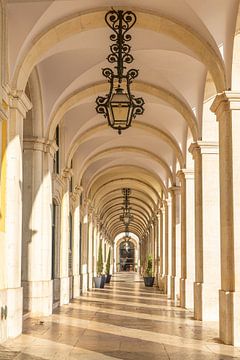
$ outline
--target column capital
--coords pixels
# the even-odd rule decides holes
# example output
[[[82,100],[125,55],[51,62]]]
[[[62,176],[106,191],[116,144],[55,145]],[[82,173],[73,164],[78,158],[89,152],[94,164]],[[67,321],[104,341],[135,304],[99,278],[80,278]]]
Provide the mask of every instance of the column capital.
[[[203,154],[218,154],[219,152],[219,143],[217,142],[213,142],[199,141],[191,144],[189,148],[189,152],[192,153],[193,158],[195,159],[195,157],[200,155]]]
[[[177,185],[173,186],[169,188],[168,187],[168,191],[172,196],[173,194],[176,195],[179,191],[180,193],[180,186],[175,186]]]
[[[76,196],[80,196],[83,190],[83,187],[79,185],[75,185],[73,192],[74,195]]]
[[[211,111],[217,115],[217,120],[219,120],[220,116],[223,112],[227,112],[231,110],[240,110],[240,92],[234,91],[224,91],[223,93],[217,94],[210,108]]]
[[[75,203],[77,200],[78,202],[79,196],[80,196],[82,191],[83,191],[83,188],[81,186],[77,185],[74,188],[74,189],[71,195],[71,200]]]
[[[62,174],[61,176],[66,179],[69,180],[71,179],[69,178],[71,178],[73,174],[73,170],[70,168],[66,168],[62,170]]]
[[[194,160],[196,157],[201,155],[201,150],[197,142],[194,142],[193,144],[192,142],[188,150],[192,155]]]
[[[192,169],[182,169],[178,171],[176,175],[180,180],[183,178],[186,180],[189,179],[194,179],[194,170]]]
[[[168,203],[169,199],[164,199],[162,202],[164,208],[166,211],[167,206],[168,208]]]
[[[55,142],[53,141],[49,141],[48,139],[36,137],[27,137],[29,138],[24,138],[23,142],[24,150],[30,150],[46,152],[50,153],[53,157],[56,150],[56,148],[58,148]]]
[[[32,108],[32,104],[28,97],[27,96],[24,91],[17,90],[13,90],[8,94],[9,98],[9,105],[11,109],[15,109],[19,111],[23,118],[27,117],[26,116],[26,113]]]

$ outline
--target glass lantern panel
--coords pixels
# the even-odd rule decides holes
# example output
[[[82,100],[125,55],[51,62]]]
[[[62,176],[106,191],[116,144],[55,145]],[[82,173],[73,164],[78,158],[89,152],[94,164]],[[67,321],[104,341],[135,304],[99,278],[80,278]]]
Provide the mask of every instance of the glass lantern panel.
[[[113,103],[111,104],[113,115],[113,117],[115,121],[115,123],[119,122],[120,123],[126,123],[128,119],[129,110],[128,103],[127,106],[124,102],[124,104],[120,103]]]

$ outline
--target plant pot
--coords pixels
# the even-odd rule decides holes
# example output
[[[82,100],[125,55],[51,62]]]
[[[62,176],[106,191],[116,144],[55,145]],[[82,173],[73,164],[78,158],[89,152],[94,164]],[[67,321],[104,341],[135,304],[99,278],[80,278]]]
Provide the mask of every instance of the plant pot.
[[[96,276],[98,277],[94,277],[95,288],[104,288],[105,280],[105,276]]]
[[[155,277],[149,277],[151,276],[147,277],[144,277],[144,282],[146,287],[153,287]]]
[[[110,283],[111,277],[112,275],[111,274],[107,274],[106,277],[105,283],[106,281],[106,283]]]
[[[103,288],[104,286],[104,285],[106,281],[106,277],[107,276],[103,275],[102,276]]]

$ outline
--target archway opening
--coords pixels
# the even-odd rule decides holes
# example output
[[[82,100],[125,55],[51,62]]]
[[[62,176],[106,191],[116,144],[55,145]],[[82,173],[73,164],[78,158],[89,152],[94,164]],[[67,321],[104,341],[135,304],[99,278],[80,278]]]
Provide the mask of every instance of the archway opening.
[[[126,241],[121,242],[119,249],[120,267],[120,271],[134,271],[135,269],[135,247],[132,241],[128,240]]]

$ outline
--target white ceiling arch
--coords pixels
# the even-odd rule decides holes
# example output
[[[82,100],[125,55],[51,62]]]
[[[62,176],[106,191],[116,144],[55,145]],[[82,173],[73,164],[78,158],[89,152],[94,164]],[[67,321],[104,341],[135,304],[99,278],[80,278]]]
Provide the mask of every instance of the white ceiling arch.
[[[72,36],[77,33],[95,28],[101,28],[105,26],[104,17],[106,12],[110,8],[102,8],[104,9],[92,10],[67,18],[65,18],[41,32],[26,51],[17,64],[13,77],[12,83],[12,87],[20,90],[24,90],[31,72],[36,65],[46,57],[51,48],[60,42]],[[129,8],[125,7],[126,10],[134,10],[138,19],[137,27],[143,28],[157,32],[164,33],[182,43],[192,51],[196,56],[206,67],[211,74],[217,89],[220,92],[226,89],[226,83],[224,65],[220,53],[216,47],[214,47],[192,28],[171,18],[155,13],[150,12],[145,9]]]
[[[192,110],[188,104],[174,94],[165,89],[157,87],[151,84],[144,83],[139,81],[135,81],[132,86],[132,90],[140,91],[143,93],[148,94],[160,99],[178,112],[183,118],[185,120],[191,131],[194,142],[199,138],[199,132],[197,123],[196,118]],[[79,89],[68,97],[60,104],[53,111],[50,117],[48,128],[46,132],[46,136],[51,140],[54,138],[55,132],[56,127],[64,117],[66,113],[85,99],[92,95],[97,96],[101,93],[106,93],[108,90],[108,86],[105,82],[101,82],[85,87],[87,88]]]
[[[97,152],[94,155],[87,157],[82,165],[82,169],[79,175],[81,179],[83,175],[86,170],[92,163],[104,158],[105,157],[111,155],[118,156],[118,153],[126,153],[130,154],[130,155],[135,153],[140,154],[146,157],[146,162],[150,159],[154,160],[154,161],[158,164],[156,165],[161,167],[166,171],[167,175],[170,180],[170,181],[173,186],[174,179],[173,175],[170,169],[165,161],[161,159],[162,158],[149,151],[144,150],[144,149],[131,146],[126,146],[122,147],[115,147],[109,148],[105,150]]]

